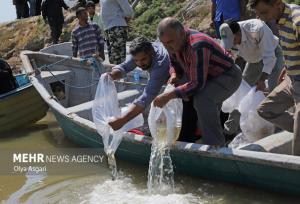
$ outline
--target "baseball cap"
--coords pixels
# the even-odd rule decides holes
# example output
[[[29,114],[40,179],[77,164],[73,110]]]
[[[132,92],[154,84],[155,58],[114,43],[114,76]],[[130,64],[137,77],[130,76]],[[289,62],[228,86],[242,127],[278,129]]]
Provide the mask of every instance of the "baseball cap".
[[[223,23],[220,27],[219,32],[220,32],[221,42],[221,46],[225,48],[227,50],[231,49],[233,47],[234,43],[234,35],[230,27],[227,23]]]

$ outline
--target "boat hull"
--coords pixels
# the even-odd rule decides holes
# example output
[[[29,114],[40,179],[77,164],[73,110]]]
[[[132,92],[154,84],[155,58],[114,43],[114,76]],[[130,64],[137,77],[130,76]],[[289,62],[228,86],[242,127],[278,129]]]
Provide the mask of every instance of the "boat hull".
[[[37,121],[45,116],[48,109],[48,106],[40,96],[33,86],[29,84],[8,93],[0,96],[0,133],[1,133],[20,127],[33,123]]]
[[[178,173],[214,180],[236,183],[252,187],[283,193],[298,195],[300,195],[300,171],[296,169],[288,168],[265,164],[253,161],[248,161],[242,157],[237,159],[228,148],[224,148],[225,150],[222,157],[215,156],[212,154],[205,154],[205,152],[198,152],[186,151],[178,148],[171,151],[172,161],[175,168],[175,172]],[[70,140],[79,145],[84,147],[103,148],[103,144],[100,136],[93,130],[84,127],[71,120],[58,112],[54,112],[55,116],[65,134]],[[116,158],[144,165],[148,165],[151,152],[151,144],[142,142],[135,141],[123,140],[120,145],[116,153]]]

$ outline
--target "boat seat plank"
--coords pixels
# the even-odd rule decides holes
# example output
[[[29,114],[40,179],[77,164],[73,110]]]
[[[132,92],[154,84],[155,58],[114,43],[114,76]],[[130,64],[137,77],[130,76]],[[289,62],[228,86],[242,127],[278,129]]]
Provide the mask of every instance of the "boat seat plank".
[[[288,131],[284,131],[269,136],[255,142],[247,145],[239,149],[246,150],[255,151],[268,152],[282,154],[292,154],[292,149],[293,133],[287,132]]]
[[[70,70],[66,70],[62,71],[51,71],[51,73],[48,71],[42,71],[41,73],[41,77],[46,80],[48,81],[52,79],[58,78],[59,80],[63,80],[67,77],[69,77],[69,75],[73,72]],[[55,77],[54,76],[52,75],[55,75]]]
[[[76,113],[88,110],[92,108],[94,100],[92,100],[78,105],[67,108],[67,110],[71,112]],[[119,101],[126,100],[128,98],[134,97],[139,95],[141,93],[137,90],[128,90],[120,92],[119,92],[117,96]]]

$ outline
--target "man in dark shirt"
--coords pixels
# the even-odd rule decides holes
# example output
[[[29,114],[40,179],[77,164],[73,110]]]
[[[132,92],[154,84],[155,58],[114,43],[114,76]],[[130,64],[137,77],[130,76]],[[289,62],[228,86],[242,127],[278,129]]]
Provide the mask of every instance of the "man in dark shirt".
[[[63,25],[64,21],[64,18],[62,8],[63,8],[66,10],[70,8],[65,4],[66,3],[62,0],[44,0],[42,3],[42,16],[46,23],[48,22],[49,25],[51,30],[51,35],[53,43],[53,44],[57,44],[59,42],[59,38],[62,32]]]
[[[169,17],[162,20],[158,25],[157,34],[160,40],[169,52],[171,63],[169,83],[175,83],[180,78],[185,81],[175,88],[175,90],[170,92],[164,93],[156,97],[153,102],[155,106],[162,107],[170,100],[174,98],[181,98],[185,100],[193,95],[193,105],[197,113],[198,119],[198,126],[202,131],[204,144],[213,145],[225,145],[225,139],[220,121],[220,112],[222,103],[236,91],[241,82],[241,71],[237,68],[227,52],[214,40],[210,37],[197,31],[189,29],[185,29],[181,23],[177,20]]]
[[[8,92],[16,88],[17,88],[17,84],[15,79],[12,73],[12,71],[8,63],[2,59],[0,57],[0,94],[3,94]]]
[[[13,0],[13,5],[15,5],[16,9],[17,20],[18,19],[25,18],[29,17],[29,8],[27,2],[27,0]]]
[[[109,123],[111,127],[115,130],[117,130],[124,126],[125,124],[136,116],[144,111],[151,103],[154,98],[158,95],[162,88],[163,84],[167,82],[170,63],[168,53],[161,43],[156,42],[152,43],[144,37],[140,37],[133,40],[129,48],[130,55],[126,61],[120,64],[115,66],[110,74],[113,80],[122,78],[127,73],[133,70],[137,67],[139,67],[143,70],[148,72],[150,76],[149,80],[144,90],[142,95],[135,100],[127,113],[123,116]]]

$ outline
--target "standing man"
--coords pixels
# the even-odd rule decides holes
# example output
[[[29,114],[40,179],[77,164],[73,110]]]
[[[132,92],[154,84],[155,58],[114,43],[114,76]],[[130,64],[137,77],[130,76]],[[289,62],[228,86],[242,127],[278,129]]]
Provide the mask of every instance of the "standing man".
[[[241,82],[241,71],[237,68],[227,52],[214,40],[210,37],[200,32],[189,29],[185,29],[179,21],[169,17],[162,20],[158,26],[157,33],[160,40],[165,46],[169,53],[171,61],[170,77],[169,82],[173,83],[180,78],[186,77],[185,83],[181,83],[175,90],[167,93],[163,93],[154,99],[154,106],[163,107],[168,101],[174,98],[181,98],[186,99],[193,95],[193,105],[197,113],[198,119],[198,126],[201,130],[203,134],[203,140],[204,144],[221,146],[225,144],[225,139],[220,121],[220,112],[222,103],[236,91]]]
[[[210,0],[212,1],[211,10],[211,27],[213,27],[214,28],[218,38],[220,38],[220,36],[219,29],[221,25],[225,20],[232,19],[237,21],[242,20],[245,18],[246,6],[246,0]]]
[[[96,13],[95,8],[95,3],[92,1],[88,1],[86,4],[86,9],[88,13],[89,17],[89,21],[94,23],[98,25],[100,28],[102,33],[103,31],[104,33],[104,27],[102,19],[99,13]]]
[[[265,119],[273,123],[277,126],[283,129],[294,133],[293,146],[293,150],[292,151],[294,155],[300,155],[300,76],[300,17],[300,6],[292,4],[287,4],[280,0],[249,0],[249,7],[255,10],[258,16],[263,20],[267,21],[276,20],[279,30],[279,36],[284,55],[286,68],[286,74],[283,82],[272,91],[261,104],[258,109],[258,114]],[[295,112],[293,113],[288,112],[289,107],[295,107]]]
[[[79,51],[79,56],[82,58],[87,58],[95,56],[98,56],[102,58],[102,60],[105,60],[104,49],[104,42],[103,38],[101,34],[101,31],[98,25],[94,23],[89,23],[88,20],[88,15],[85,9],[86,8],[79,7],[76,12],[76,16],[78,19],[78,24],[71,33],[72,41],[73,57],[77,57]]]
[[[147,39],[143,37],[139,37],[133,40],[129,48],[130,56],[126,61],[116,66],[112,69],[111,76],[114,80],[122,78],[125,74],[131,71],[137,67],[139,67],[143,70],[150,72],[150,78],[146,86],[142,95],[134,101],[128,113],[122,117],[110,122],[109,125],[115,130],[122,128],[127,122],[131,120],[136,116],[141,113],[150,105],[152,101],[159,93],[162,87],[168,80],[170,63],[168,54],[167,52],[161,43],[152,43]]]
[[[51,31],[51,35],[53,44],[57,44],[59,42],[60,34],[61,36],[64,20],[64,18],[62,8],[63,8],[66,10],[70,9],[69,8],[65,3],[63,0],[44,0],[42,3],[42,15],[45,22],[49,24]]]
[[[243,79],[251,86],[257,85],[257,90],[266,91],[265,80],[268,79],[268,92],[272,91],[277,85],[277,81],[283,67],[283,55],[281,47],[279,45],[279,39],[275,36],[267,25],[262,21],[258,19],[252,19],[244,21],[236,22],[237,21],[230,20],[220,26],[221,44],[225,49],[229,50],[233,48],[237,49],[238,55],[244,59],[247,63],[243,72]],[[239,129],[240,113],[235,109],[229,116],[228,120],[224,124],[226,134],[234,134],[238,133]]]
[[[27,0],[13,0],[13,5],[15,5],[16,9],[17,20],[18,19],[20,19],[29,17],[29,8],[27,2]]]
[[[120,64],[125,61],[126,57],[126,43],[128,36],[128,22],[133,16],[133,10],[128,1],[129,0],[100,0],[101,12],[101,16],[103,21],[104,27],[107,43],[109,59],[110,63],[115,64]]]
[[[29,0],[29,4],[30,8],[29,10],[29,14],[31,17],[36,15],[36,2],[37,4],[36,0]]]
[[[36,0],[36,8],[35,15],[41,15],[41,6],[42,0]]]

